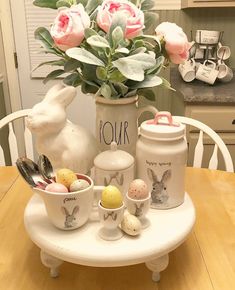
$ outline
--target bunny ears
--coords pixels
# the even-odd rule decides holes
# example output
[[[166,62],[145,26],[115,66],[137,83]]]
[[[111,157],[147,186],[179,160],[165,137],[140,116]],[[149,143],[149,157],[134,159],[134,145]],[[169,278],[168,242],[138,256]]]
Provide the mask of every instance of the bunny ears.
[[[67,107],[73,100],[77,93],[77,90],[72,86],[66,86],[62,84],[57,84],[50,88],[45,97],[43,101],[45,101],[49,103],[55,103],[59,104],[64,107]]]

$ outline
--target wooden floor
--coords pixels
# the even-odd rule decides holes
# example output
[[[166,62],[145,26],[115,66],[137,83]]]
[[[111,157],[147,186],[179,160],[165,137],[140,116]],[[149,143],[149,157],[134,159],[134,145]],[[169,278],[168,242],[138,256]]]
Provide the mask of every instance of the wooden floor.
[[[31,195],[30,189],[20,177],[17,178],[17,174],[14,168],[0,169],[0,264],[0,290],[105,290],[208,290],[235,290],[235,174],[216,171],[187,169],[187,182],[186,187],[193,200],[196,207],[197,219],[195,227],[186,242],[170,254],[170,260],[168,268],[161,275],[161,280],[158,284],[151,281],[151,272],[142,264],[132,266],[116,268],[94,268],[65,263],[60,268],[60,277],[54,279],[50,278],[48,269],[41,264],[39,256],[39,249],[30,240],[24,228],[23,217],[24,209]]]

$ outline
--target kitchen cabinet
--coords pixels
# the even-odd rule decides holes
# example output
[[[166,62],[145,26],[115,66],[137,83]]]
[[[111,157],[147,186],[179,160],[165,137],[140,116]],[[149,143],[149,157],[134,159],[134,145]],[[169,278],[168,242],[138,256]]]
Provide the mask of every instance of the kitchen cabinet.
[[[176,89],[176,92],[172,93],[171,100],[171,111],[173,115],[183,115],[200,121],[211,127],[214,131],[218,133],[225,143],[229,150],[232,158],[235,163],[235,76],[232,81],[228,83],[221,83],[217,82],[212,86],[197,80],[195,80],[191,83],[185,83],[182,79],[177,68],[171,70],[170,77],[171,86]],[[198,139],[199,133],[198,129],[190,127],[187,127],[186,133],[188,145],[188,166],[193,164],[194,149]],[[214,145],[209,137],[205,135],[204,138],[204,152],[202,167],[208,167],[209,161],[212,154]],[[219,169],[224,170],[225,168],[221,154],[219,154],[219,165],[222,164]]]
[[[209,7],[235,7],[235,0],[228,1],[224,0],[217,0],[219,1],[213,0],[181,0],[181,7],[182,9],[187,8],[192,8]]]
[[[235,106],[201,105],[190,105],[185,107],[185,116],[198,120],[206,124],[219,134],[227,146],[233,160],[235,160]],[[192,166],[195,147],[198,139],[199,131],[197,128],[192,127],[188,127],[186,131],[186,135],[188,144],[188,165]],[[204,134],[203,145],[204,143],[204,148],[203,167],[208,167],[209,161],[212,154],[214,148],[214,144],[208,136]],[[220,166],[219,169],[224,170],[225,168],[221,153],[219,155],[219,162]]]

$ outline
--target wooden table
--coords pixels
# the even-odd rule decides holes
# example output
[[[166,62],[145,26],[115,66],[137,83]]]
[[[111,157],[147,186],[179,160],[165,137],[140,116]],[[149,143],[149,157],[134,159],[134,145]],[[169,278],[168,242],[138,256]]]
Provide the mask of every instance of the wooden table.
[[[65,289],[71,290],[75,289],[82,290],[127,290],[153,290],[209,290],[213,289],[220,290],[235,290],[235,174],[212,170],[187,168],[186,190],[190,195],[196,207],[197,218],[194,230],[185,243],[170,254],[170,262],[168,268],[162,273],[160,282],[156,284],[150,280],[151,272],[142,264],[133,266],[112,268],[95,268],[65,263],[61,266],[59,279],[52,279],[48,274],[48,270],[40,263],[39,250],[31,241],[24,230],[23,219],[24,209],[31,196],[30,189],[18,175],[14,167],[0,167],[0,289],[9,290],[59,290]]]

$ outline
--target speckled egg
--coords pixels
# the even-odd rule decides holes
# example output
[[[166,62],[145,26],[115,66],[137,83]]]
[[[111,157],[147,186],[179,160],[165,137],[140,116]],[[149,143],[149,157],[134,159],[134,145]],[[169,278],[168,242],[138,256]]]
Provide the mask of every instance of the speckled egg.
[[[51,183],[47,185],[45,189],[47,191],[61,193],[67,193],[68,191],[67,187],[64,185],[60,183]]]
[[[83,179],[78,179],[76,180],[71,184],[69,188],[70,192],[78,191],[88,188],[90,186],[89,182]]]
[[[76,175],[72,170],[65,168],[58,170],[56,174],[56,182],[60,183],[67,187],[68,189],[72,183],[76,180],[77,180],[77,176]]]
[[[123,198],[121,193],[117,187],[110,185],[106,187],[105,188],[102,192],[101,199],[101,204],[103,207],[113,209],[121,207],[123,203]]]
[[[149,191],[146,183],[141,179],[135,179],[130,183],[128,191],[128,196],[133,199],[139,200],[147,198],[149,195]]]
[[[142,229],[141,223],[137,217],[133,215],[129,214],[126,214],[123,219],[121,223],[121,229],[126,233],[129,235],[134,236],[139,235],[141,233],[141,229]]]

